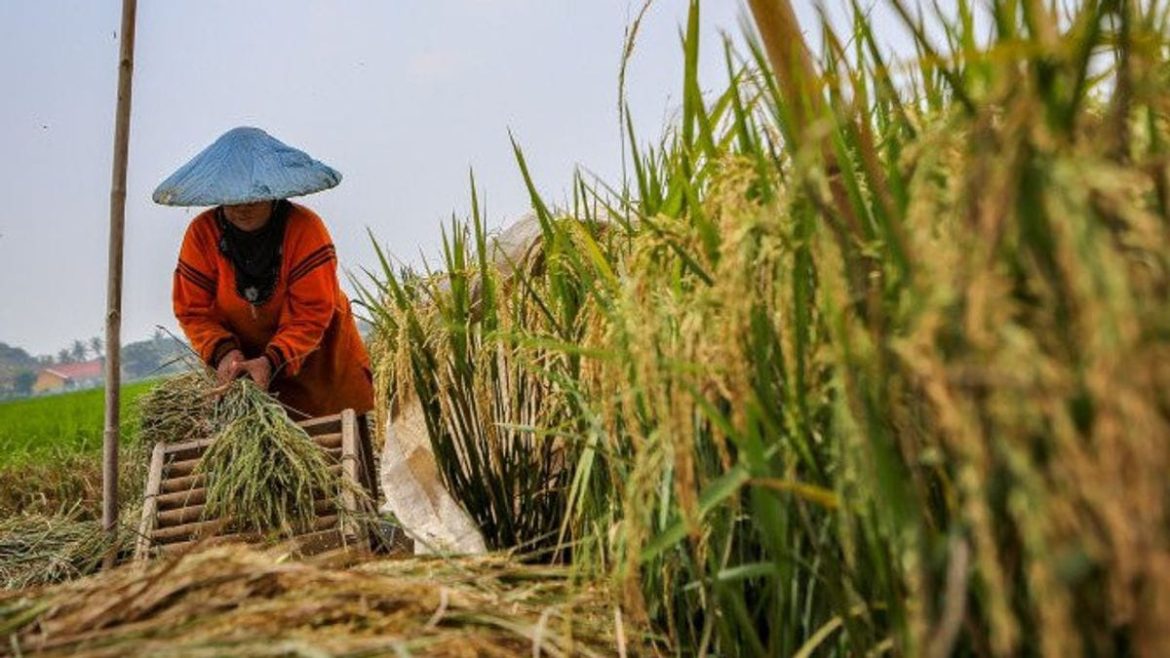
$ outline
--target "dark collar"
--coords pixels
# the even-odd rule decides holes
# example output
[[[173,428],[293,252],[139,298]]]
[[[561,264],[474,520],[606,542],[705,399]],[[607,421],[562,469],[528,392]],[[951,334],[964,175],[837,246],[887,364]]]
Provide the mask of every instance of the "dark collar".
[[[215,218],[220,230],[219,251],[232,263],[236,278],[236,291],[241,298],[255,306],[263,305],[273,296],[281,268],[283,243],[288,216],[291,204],[283,199],[275,202],[271,218],[260,230],[248,232],[238,228],[226,219],[222,206],[216,209]]]

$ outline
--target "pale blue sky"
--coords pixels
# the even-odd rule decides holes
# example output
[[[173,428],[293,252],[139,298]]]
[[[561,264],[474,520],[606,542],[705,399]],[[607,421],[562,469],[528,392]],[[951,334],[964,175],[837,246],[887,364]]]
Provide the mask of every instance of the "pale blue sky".
[[[468,169],[474,168],[494,226],[525,212],[528,202],[507,141],[509,127],[523,146],[539,188],[554,200],[563,198],[577,164],[616,184],[621,174],[621,148],[616,113],[617,77],[624,27],[641,2],[630,0],[249,0],[140,0],[128,190],[123,339],[146,338],[157,324],[175,328],[170,306],[171,277],[181,235],[194,210],[155,206],[149,196],[156,184],[227,129],[253,124],[342,171],[340,187],[302,200],[326,218],[345,268],[355,268],[374,260],[365,230],[367,226],[403,260],[436,255],[440,225],[468,208]],[[120,2],[116,0],[0,0],[0,195],[0,340],[39,353],[54,353],[72,340],[103,332],[108,206]],[[640,137],[653,140],[677,109],[682,63],[677,34],[687,7],[682,0],[659,0],[646,19],[629,73],[629,98]],[[720,87],[725,79],[717,34],[724,30],[739,35],[742,9],[734,0],[708,0],[702,12],[706,48],[701,81],[708,90]],[[805,25],[812,25],[812,1],[797,1]]]

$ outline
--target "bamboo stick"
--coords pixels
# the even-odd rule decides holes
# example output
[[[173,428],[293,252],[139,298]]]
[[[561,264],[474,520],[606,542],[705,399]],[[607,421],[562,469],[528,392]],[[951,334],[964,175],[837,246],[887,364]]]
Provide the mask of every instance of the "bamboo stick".
[[[358,468],[358,464],[356,415],[353,409],[344,409],[341,414],[342,432],[342,460],[343,478],[354,484],[360,483]],[[341,526],[344,533],[357,538],[362,528],[354,521],[357,513],[357,502],[352,490],[345,486],[342,490],[342,501],[345,512]]]
[[[135,560],[142,559],[148,556],[150,542],[149,538],[155,523],[155,515],[160,499],[158,492],[161,480],[165,448],[164,444],[158,443],[153,448],[146,490],[146,496],[141,517],[135,551]]]
[[[118,465],[120,377],[120,342],[125,205],[135,31],[137,1],[133,0],[122,0],[121,36],[111,192],[106,329],[105,339],[107,350],[105,369],[105,417],[103,437],[103,527],[113,540],[116,533],[118,502],[117,481]],[[113,566],[113,553],[106,557],[106,566]]]

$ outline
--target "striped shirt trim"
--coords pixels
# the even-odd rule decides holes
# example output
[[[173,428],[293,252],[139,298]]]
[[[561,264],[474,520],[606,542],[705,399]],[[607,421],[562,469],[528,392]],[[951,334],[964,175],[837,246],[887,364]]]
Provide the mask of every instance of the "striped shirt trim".
[[[334,246],[330,244],[319,248],[310,254],[290,271],[287,285],[291,286],[296,281],[302,278],[314,269],[335,259],[336,255]]]
[[[216,287],[214,280],[198,270],[181,260],[179,260],[176,271],[182,276],[195,285],[210,293],[214,294]]]

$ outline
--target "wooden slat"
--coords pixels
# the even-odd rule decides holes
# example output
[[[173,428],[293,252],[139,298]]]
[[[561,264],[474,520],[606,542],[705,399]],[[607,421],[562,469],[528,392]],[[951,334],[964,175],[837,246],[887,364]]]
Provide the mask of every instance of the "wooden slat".
[[[193,473],[201,458],[201,453],[191,453],[195,456],[167,463],[166,474],[168,478],[187,476]],[[315,441],[333,455],[340,455],[340,448],[342,441],[342,434],[322,435],[322,441]]]
[[[167,510],[194,505],[200,505],[206,502],[206,488],[201,488],[179,491],[172,493],[159,495],[157,499],[157,505],[159,510]]]
[[[197,505],[202,505],[206,503],[206,488],[198,488],[196,489],[179,491],[169,494],[162,494],[157,497],[158,510],[172,510],[185,507]]]
[[[195,458],[167,463],[165,472],[167,478],[179,477],[191,475],[200,461],[200,458]]]
[[[166,494],[189,491],[194,489],[203,487],[205,483],[205,476],[201,475],[169,478],[164,479],[160,486],[160,492]]]
[[[151,539],[157,544],[167,544],[210,536],[224,525],[221,519],[210,520],[157,529],[153,533]],[[337,515],[319,517],[310,525],[310,529],[316,531],[328,529],[337,525],[339,516]]]
[[[188,459],[200,456],[213,441],[209,438],[179,443],[166,444],[165,449],[165,455],[171,461],[175,461]]]
[[[158,498],[158,492],[161,482],[161,475],[165,449],[164,444],[158,443],[153,448],[146,487],[146,493],[135,551],[135,560],[145,559],[149,555],[150,535],[153,529]]]
[[[264,536],[254,533],[241,534],[237,533],[200,539],[160,545],[156,548],[158,553],[166,555],[175,555],[184,553],[196,547],[208,547],[232,543],[254,543],[263,540]],[[311,553],[321,552],[346,544],[347,540],[337,527],[298,535],[279,544],[294,544],[299,550]]]
[[[332,415],[308,420],[297,424],[311,436],[321,434],[341,432],[341,415]]]
[[[200,520],[206,506],[202,504],[197,504],[157,513],[156,527],[161,529],[189,523]],[[337,514],[336,504],[330,499],[320,499],[314,502],[314,514],[319,516]]]
[[[329,443],[323,447],[335,447],[340,445],[341,436],[340,431],[340,415],[310,421],[306,421],[310,428],[306,428],[306,423],[300,424],[310,435],[313,440],[320,445]],[[167,457],[174,461],[186,460],[199,457],[214,440],[208,439],[197,440],[179,443],[165,444],[165,452]]]
[[[201,504],[177,508],[166,511],[161,511],[157,514],[156,529],[161,529],[194,522],[200,520],[205,506]]]
[[[340,448],[342,443],[342,434],[339,432],[335,433],[325,434],[317,436],[313,436],[312,439],[317,445],[325,449]]]
[[[187,492],[204,487],[205,483],[205,476],[201,475],[190,475],[192,476],[172,477],[164,478],[160,486],[160,492],[164,494],[170,494],[180,492]],[[329,468],[329,473],[335,476],[341,473],[341,465],[331,465]]]
[[[152,533],[151,538],[154,543],[169,543],[211,535],[223,525],[223,521],[219,519],[185,524],[168,528],[158,528]]]

